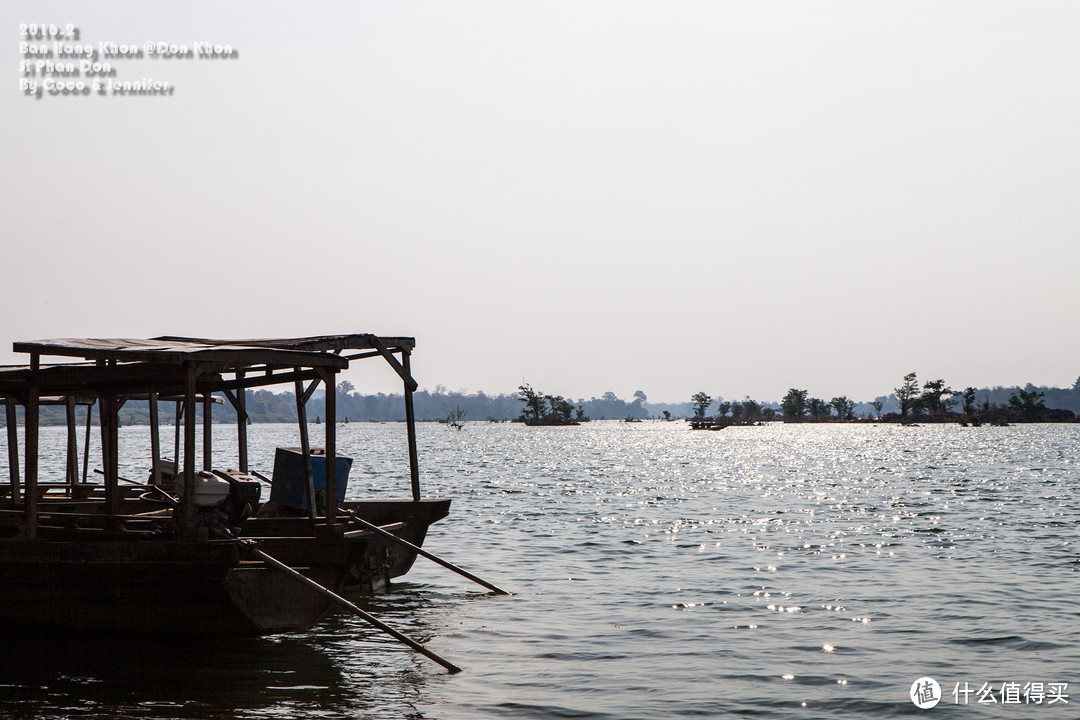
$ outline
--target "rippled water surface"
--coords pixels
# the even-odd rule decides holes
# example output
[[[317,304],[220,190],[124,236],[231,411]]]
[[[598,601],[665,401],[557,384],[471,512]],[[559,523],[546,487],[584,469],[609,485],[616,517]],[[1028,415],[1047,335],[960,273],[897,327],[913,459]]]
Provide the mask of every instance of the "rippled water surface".
[[[347,616],[334,616],[307,634],[240,641],[105,643],[99,639],[26,636],[0,639],[0,716],[55,718],[602,718],[616,720],[693,717],[828,718],[900,717],[926,712],[935,717],[1080,718],[1080,553],[1077,546],[1080,425],[962,428],[957,426],[781,425],[694,433],[681,423],[596,422],[574,428],[528,428],[514,424],[469,423],[461,432],[435,423],[419,426],[424,494],[454,498],[450,517],[434,526],[425,547],[516,593],[497,597],[424,560],[389,593],[357,601],[465,669],[454,677]],[[403,425],[353,423],[339,427],[339,452],[355,457],[348,496],[406,496],[408,488]],[[1001,684],[1068,683],[1069,704],[1002,704]],[[253,465],[270,470],[274,446],[297,444],[293,426],[251,426]],[[145,478],[148,428],[122,428],[122,475]],[[945,695],[937,708],[919,712],[907,696],[919,676],[935,677]],[[215,427],[219,466],[235,465],[234,428]],[[63,429],[45,428],[42,447],[63,448]],[[991,683],[996,704],[978,704],[982,684]],[[957,683],[972,690],[965,707],[951,694]],[[63,468],[59,453],[46,467]]]

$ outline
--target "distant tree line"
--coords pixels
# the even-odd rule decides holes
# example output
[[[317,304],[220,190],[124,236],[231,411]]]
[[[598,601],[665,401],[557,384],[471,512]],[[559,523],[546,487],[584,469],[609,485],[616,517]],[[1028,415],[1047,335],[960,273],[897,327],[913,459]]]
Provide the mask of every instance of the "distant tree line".
[[[845,396],[826,399],[811,397],[806,389],[791,388],[780,402],[757,401],[748,397],[733,401],[697,392],[688,403],[649,403],[644,392],[637,390],[629,402],[608,391],[596,398],[560,399],[591,419],[699,418],[718,418],[727,423],[775,420],[832,422],[864,419],[899,420],[963,420],[986,422],[1058,421],[1080,414],[1080,378],[1069,388],[1037,386],[951,389],[941,378],[922,383],[910,372],[891,393],[866,402],[856,402]],[[413,394],[417,420],[440,422],[459,409],[472,421],[509,421],[521,417],[523,406],[520,393],[496,394],[455,392],[438,385],[433,391],[421,390]],[[339,422],[404,422],[404,402],[401,394],[360,394],[347,379],[338,383],[337,418]],[[276,393],[265,388],[247,392],[247,411],[252,422],[296,422],[296,400],[291,390]],[[148,403],[134,400],[126,402],[120,415],[122,425],[149,424]],[[61,406],[41,406],[41,423],[48,425],[65,424],[65,409]],[[325,417],[323,394],[317,391],[308,402],[307,411],[310,421]],[[235,410],[228,402],[214,405],[214,422],[236,423]],[[160,417],[162,424],[174,423],[174,404],[160,403]],[[80,424],[85,420],[85,407],[77,410]],[[544,395],[546,413],[551,405]],[[0,411],[0,428],[6,415]],[[201,419],[201,405],[196,414]]]
[[[421,421],[442,421],[459,410],[471,421],[511,421],[520,418],[522,409],[519,393],[507,394],[468,393],[452,391],[437,385],[434,390],[419,390],[413,394],[416,418]],[[364,394],[356,392],[351,382],[344,380],[338,383],[336,414],[338,422],[402,422],[405,418],[403,395],[399,393]],[[553,396],[559,402],[571,405],[574,416],[579,407],[584,417],[599,419],[645,418],[660,414],[666,409],[678,416],[688,413],[687,403],[652,407],[645,405],[646,395],[639,389],[631,402],[621,399],[610,391],[599,397],[571,399]],[[297,422],[295,395],[291,390],[276,392],[265,389],[247,391],[246,405],[250,422]],[[129,400],[120,411],[121,425],[149,425],[149,407],[146,401]],[[41,423],[47,425],[63,425],[66,421],[63,406],[41,406],[40,412]],[[316,391],[307,404],[307,415],[311,423],[325,418],[324,393]],[[213,406],[214,423],[236,423],[236,413],[229,401]],[[172,402],[159,404],[159,416],[161,424],[174,424],[176,408]],[[85,421],[85,408],[79,408],[78,415],[80,425]],[[201,422],[202,408],[200,403],[196,408],[196,416]],[[5,414],[0,411],[0,428],[4,425]],[[549,407],[548,396],[544,395],[545,413]],[[93,423],[97,424],[97,409],[93,412]],[[20,406],[17,417],[23,418]]]
[[[872,419],[888,422],[937,422],[954,421],[974,423],[1055,422],[1074,421],[1080,410],[1080,378],[1069,388],[1038,388],[1030,384],[1024,387],[981,389],[969,386],[961,390],[953,390],[941,378],[920,383],[914,371],[904,376],[892,394],[864,403],[856,402],[844,395],[827,400],[810,396],[806,389],[790,388],[779,404],[779,417],[788,422],[841,422]],[[724,424],[743,424],[774,419],[776,411],[747,397],[743,402],[716,401],[704,391],[690,396],[695,420]],[[715,414],[711,416],[707,413],[715,406]]]
[[[752,424],[775,419],[778,410],[772,405],[756,401],[747,396],[741,401],[726,401],[721,398],[716,399],[716,414],[710,419],[719,424]],[[705,420],[707,411],[714,401],[712,397],[706,393],[700,392],[692,395],[691,400],[694,410],[693,420]]]

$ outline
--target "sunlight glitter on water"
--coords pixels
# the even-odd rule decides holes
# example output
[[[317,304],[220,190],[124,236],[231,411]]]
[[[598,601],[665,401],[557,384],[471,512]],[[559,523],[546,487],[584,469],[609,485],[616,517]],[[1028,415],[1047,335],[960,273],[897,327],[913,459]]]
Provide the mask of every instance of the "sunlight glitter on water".
[[[453,497],[450,517],[433,526],[425,547],[517,593],[511,597],[490,596],[434,566],[420,564],[393,592],[365,601],[373,613],[431,643],[433,649],[466,668],[452,678],[346,618],[334,618],[307,635],[258,642],[227,653],[234,691],[214,693],[190,676],[181,691],[151,682],[133,696],[140,703],[199,703],[201,718],[272,718],[289,716],[460,719],[519,717],[645,718],[695,716],[805,717],[804,703],[819,717],[856,718],[909,713],[908,688],[917,676],[932,675],[943,683],[1014,678],[1073,681],[1067,674],[1080,666],[1080,627],[1060,620],[1076,614],[1068,598],[1078,564],[1075,528],[1080,519],[1080,428],[1071,425],[998,428],[776,425],[699,434],[678,423],[595,423],[575,428],[530,428],[509,424],[468,423],[460,433],[434,424],[419,427],[425,495]],[[58,718],[87,691],[62,677],[93,679],[100,717],[176,717],[134,705],[120,652],[116,673],[92,664],[41,659],[38,674],[27,668],[17,686],[46,688],[30,700],[37,716]],[[342,427],[338,451],[356,457],[348,496],[405,496],[409,490],[403,425],[354,423]],[[292,426],[252,427],[252,457],[258,467],[271,467],[274,446],[296,444]],[[144,428],[122,428],[124,448],[135,451],[149,442]],[[264,670],[293,671],[287,691],[269,688]],[[166,666],[161,678],[187,677],[192,656]],[[145,472],[145,448],[121,472],[137,479]],[[63,434],[47,427],[42,441],[63,450]],[[1067,709],[1043,706],[1039,718],[1071,718]],[[228,448],[232,427],[214,428]]]

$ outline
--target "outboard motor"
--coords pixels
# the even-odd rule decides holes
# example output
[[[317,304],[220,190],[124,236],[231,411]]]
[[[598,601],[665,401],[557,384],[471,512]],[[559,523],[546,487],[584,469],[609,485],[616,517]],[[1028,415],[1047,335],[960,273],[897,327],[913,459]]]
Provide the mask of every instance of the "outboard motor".
[[[231,526],[239,526],[254,513],[260,502],[261,494],[261,481],[253,475],[230,469],[222,473],[218,472],[218,477],[227,481],[230,487],[229,494],[223,504],[223,509],[229,517]]]
[[[238,528],[247,517],[251,516],[259,502],[261,494],[261,486],[259,480],[253,476],[233,470],[223,472],[219,471],[211,472],[201,471],[196,473],[195,480],[194,503],[196,507],[196,525],[213,524],[225,520],[230,528]],[[178,495],[182,496],[184,491],[182,475],[177,477],[175,488]]]

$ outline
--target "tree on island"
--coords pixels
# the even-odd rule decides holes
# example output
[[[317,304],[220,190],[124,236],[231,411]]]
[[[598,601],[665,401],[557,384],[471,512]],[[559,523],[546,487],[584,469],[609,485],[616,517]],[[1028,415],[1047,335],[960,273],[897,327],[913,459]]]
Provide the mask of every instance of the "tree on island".
[[[530,417],[539,424],[545,408],[545,402],[542,396],[531,388],[528,384],[524,384],[519,387],[519,400],[525,404],[523,412],[523,417]]]
[[[973,415],[975,410],[975,397],[977,389],[971,386],[967,386],[960,394],[963,412],[969,417]]]
[[[739,424],[743,421],[744,409],[744,404],[734,400],[730,405],[731,418],[734,423]]]
[[[788,392],[781,402],[781,410],[784,416],[788,420],[800,420],[805,415],[808,401],[808,391],[794,388],[790,388]]]
[[[518,398],[524,405],[520,420],[529,425],[576,425],[589,419],[584,416],[584,410],[579,406],[575,409],[574,405],[561,396],[551,395],[545,395],[533,389],[526,383],[519,387]]]
[[[713,398],[705,392],[698,392],[691,396],[691,401],[695,406],[695,419],[704,419],[706,412],[713,401]]]
[[[747,395],[742,403],[743,414],[745,422],[750,423],[759,422],[762,416],[763,409],[761,404],[753,400]]]
[[[881,418],[881,413],[884,407],[884,401],[876,399],[869,404],[873,407],[877,418]]]
[[[1032,421],[1037,420],[1044,416],[1047,409],[1042,399],[1045,393],[1032,389],[1031,390],[1019,389],[1009,398],[1009,405],[1022,413],[1025,420]]]
[[[932,415],[946,413],[952,403],[951,398],[957,394],[956,392],[946,386],[944,379],[939,379],[926,382],[923,386],[923,392],[919,399],[920,404]]]
[[[830,404],[835,411],[838,418],[845,420],[850,420],[854,419],[854,409],[856,403],[845,396],[840,396],[832,399]]]
[[[919,387],[915,372],[911,372],[904,376],[902,385],[894,390],[900,406],[900,413],[902,417],[906,417],[915,404],[918,397]]]
[[[817,398],[811,398],[806,402],[811,416],[814,422],[820,422],[822,417],[826,417],[830,415],[831,411],[828,403],[821,399]]]

